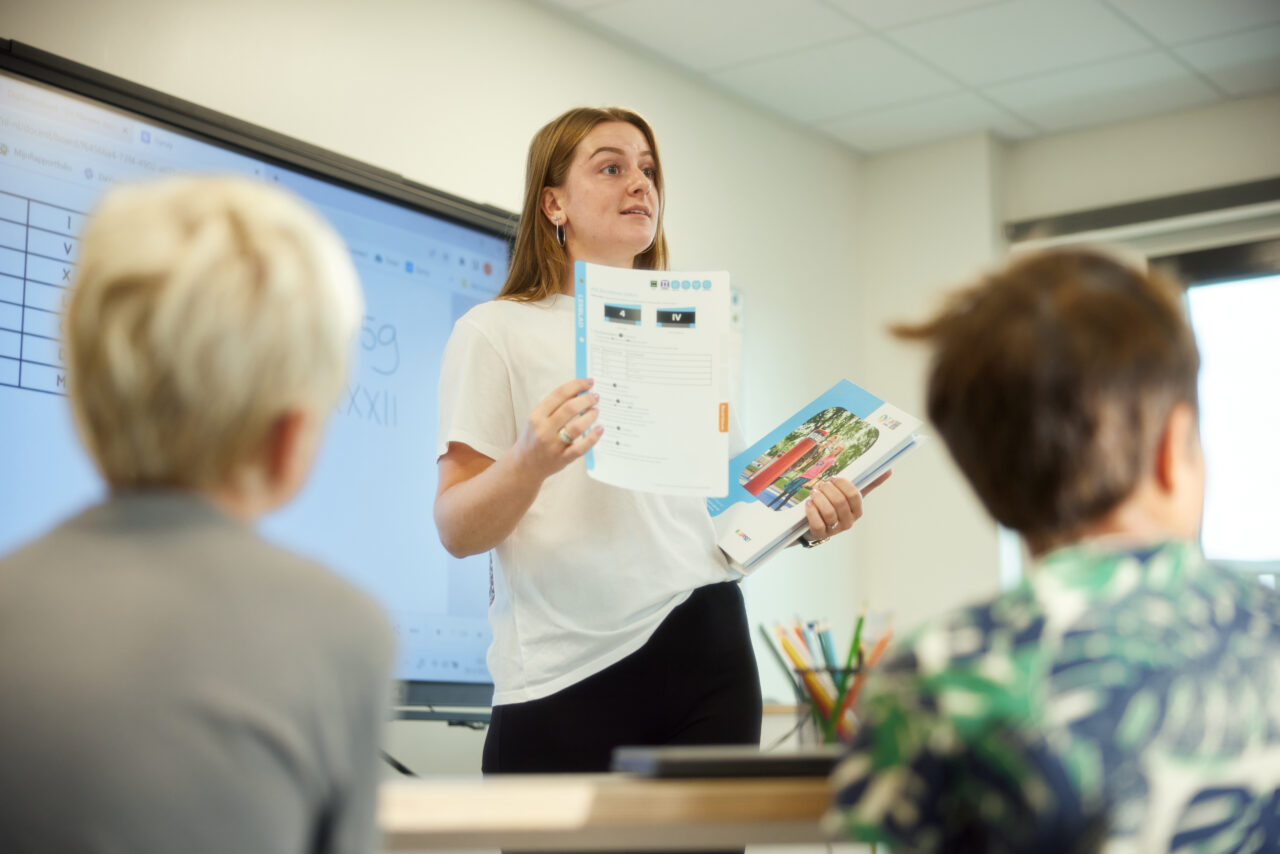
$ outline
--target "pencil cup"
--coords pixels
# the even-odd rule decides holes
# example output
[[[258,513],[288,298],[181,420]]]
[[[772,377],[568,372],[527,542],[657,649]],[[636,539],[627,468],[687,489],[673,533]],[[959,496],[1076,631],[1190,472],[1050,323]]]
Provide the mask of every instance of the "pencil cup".
[[[861,669],[861,660],[858,665],[850,668],[833,667],[794,669],[798,715],[812,724],[813,738],[814,743],[838,743],[851,741],[856,721],[851,710],[845,707],[844,698]],[[808,741],[804,736],[807,727],[799,725],[800,742]]]

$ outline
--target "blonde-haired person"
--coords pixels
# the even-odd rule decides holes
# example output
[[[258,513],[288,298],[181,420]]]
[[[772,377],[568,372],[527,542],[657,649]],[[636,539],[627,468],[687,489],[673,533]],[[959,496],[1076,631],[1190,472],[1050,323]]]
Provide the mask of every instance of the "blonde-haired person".
[[[0,837],[5,851],[156,852],[350,852],[372,847],[378,743],[388,695],[391,638],[378,605],[322,567],[269,545],[254,533],[250,521],[292,498],[310,470],[326,417],[340,392],[362,305],[357,280],[340,240],[317,216],[280,190],[235,178],[190,178],[116,189],[107,195],[87,224],[65,327],[70,404],[79,432],[110,488],[109,497],[0,563]]]
[[[482,757],[485,772],[605,771],[614,747],[625,744],[758,743],[762,697],[741,593],[719,552],[704,501],[623,490],[590,480],[580,459],[601,437],[591,380],[573,380],[573,267],[578,260],[620,267],[666,268],[667,246],[663,229],[664,181],[655,136],[645,119],[626,109],[571,109],[539,130],[530,145],[524,201],[510,272],[500,296],[471,310],[457,322],[446,350],[440,385],[439,478],[434,517],[445,548],[458,557],[492,550],[490,619],[494,638],[487,660],[495,683],[494,710]],[[807,509],[813,540],[848,529],[862,513],[861,495],[846,481],[832,481],[816,489]]]

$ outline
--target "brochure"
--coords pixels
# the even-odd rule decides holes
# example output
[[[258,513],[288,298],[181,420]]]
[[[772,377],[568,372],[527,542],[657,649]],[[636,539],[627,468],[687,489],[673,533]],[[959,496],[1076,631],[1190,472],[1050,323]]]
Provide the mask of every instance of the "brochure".
[[[921,421],[847,380],[842,380],[729,462],[731,483],[728,496],[707,501],[717,532],[717,543],[733,567],[745,574],[794,541],[809,527],[803,503],[816,483],[840,474],[862,489],[923,439],[917,433]]]
[[[729,428],[727,359],[730,328],[729,275],[725,272],[674,272],[609,267],[581,262],[575,264],[576,375],[595,379],[594,390],[600,394],[598,423],[604,427],[603,437],[585,457],[589,475],[602,482],[632,489],[678,495],[725,496],[728,482]]]

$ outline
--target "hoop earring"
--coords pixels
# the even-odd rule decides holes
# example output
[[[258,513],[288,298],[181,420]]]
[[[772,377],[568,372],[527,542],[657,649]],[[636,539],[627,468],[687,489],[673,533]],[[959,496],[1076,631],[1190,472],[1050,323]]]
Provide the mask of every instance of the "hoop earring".
[[[564,228],[557,219],[555,226],[555,234],[559,245],[564,246],[566,241]]]

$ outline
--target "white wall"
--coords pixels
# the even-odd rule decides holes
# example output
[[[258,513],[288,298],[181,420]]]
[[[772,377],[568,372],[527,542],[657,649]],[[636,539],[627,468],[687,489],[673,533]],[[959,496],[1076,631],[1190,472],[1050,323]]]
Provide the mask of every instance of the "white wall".
[[[860,381],[909,410],[925,416],[924,381],[928,355],[920,346],[898,342],[885,331],[888,323],[923,319],[937,305],[938,295],[994,261],[997,253],[1001,148],[986,135],[975,135],[867,159],[857,200],[858,276],[863,311],[856,327]],[[906,630],[955,606],[999,591],[999,549],[995,526],[983,512],[937,440],[901,462],[884,491],[868,498],[876,522],[862,530],[858,567],[864,593],[875,608],[891,612],[896,629]]]
[[[1010,146],[1005,163],[1006,181],[1003,206],[1006,219],[1014,221],[1064,212],[1090,209],[1280,176],[1280,93],[1223,102],[1128,122],[1024,141]]]
[[[578,29],[532,4],[510,0],[470,0],[466,2],[294,0],[204,2],[200,0],[46,0],[7,6],[1,34],[199,104],[369,162],[461,196],[517,210],[528,141],[537,128],[570,105],[623,104],[646,114],[657,130],[668,183],[668,229],[676,266],[728,268],[747,297],[745,429],[760,432],[845,374],[857,374],[847,333],[829,318],[858,316],[858,303],[851,276],[857,156],[693,83],[690,79]],[[819,551],[785,557],[746,585],[753,621],[788,617],[794,613],[853,621],[853,541],[836,542]],[[416,770],[439,773],[477,770],[480,739],[436,724],[405,724],[393,728],[393,745]],[[802,346],[774,347],[773,337],[799,328],[812,330]]]

